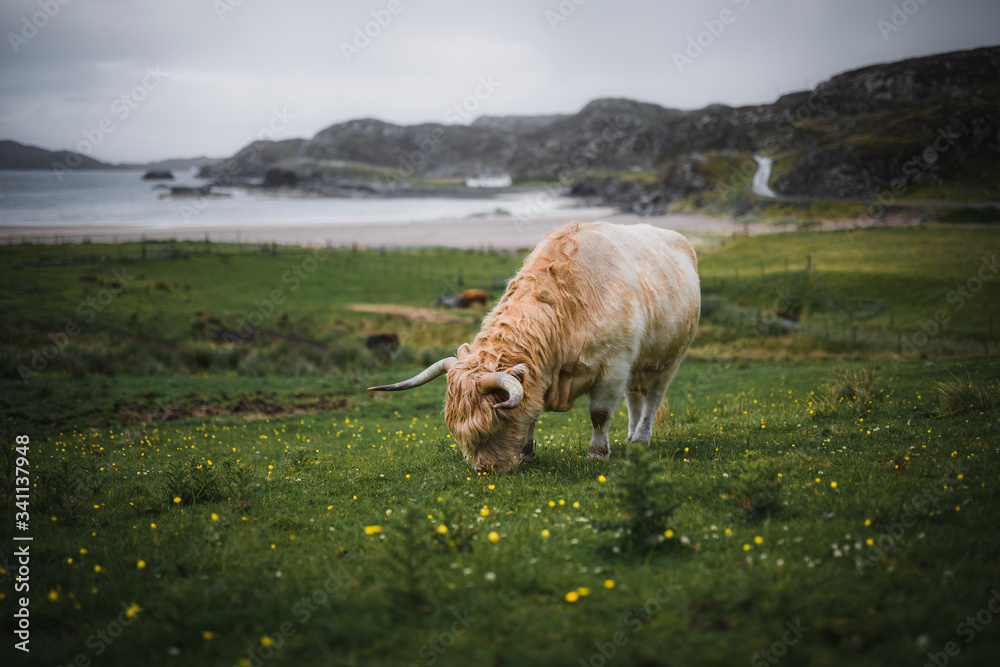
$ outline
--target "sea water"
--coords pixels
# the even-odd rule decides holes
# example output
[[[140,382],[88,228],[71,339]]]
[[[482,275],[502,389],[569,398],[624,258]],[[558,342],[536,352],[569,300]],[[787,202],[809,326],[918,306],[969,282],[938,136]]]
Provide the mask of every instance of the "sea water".
[[[76,170],[59,173],[48,171],[0,171],[0,227],[28,226],[44,231],[45,227],[80,226],[135,228],[171,230],[194,226],[205,226],[238,229],[273,226],[300,226],[312,224],[368,224],[474,218],[496,214],[498,208],[515,217],[541,208],[550,211],[572,204],[572,200],[526,192],[471,198],[424,197],[360,198],[297,196],[237,188],[212,188],[222,197],[164,197],[170,186],[198,187],[206,183],[188,171],[175,171],[175,180],[161,181],[142,180],[143,170]]]

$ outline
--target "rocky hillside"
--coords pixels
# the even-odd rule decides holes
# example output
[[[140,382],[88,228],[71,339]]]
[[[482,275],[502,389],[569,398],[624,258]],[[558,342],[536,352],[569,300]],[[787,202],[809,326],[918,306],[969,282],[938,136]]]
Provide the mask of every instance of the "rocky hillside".
[[[673,199],[716,189],[732,169],[752,153],[763,152],[776,157],[772,188],[781,195],[835,198],[869,198],[885,188],[930,186],[955,180],[1000,182],[1000,173],[990,172],[1000,155],[1000,47],[990,47],[867,67],[835,76],[812,90],[786,95],[771,104],[733,108],[719,104],[688,112],[625,99],[595,99],[576,114],[563,116],[483,117],[467,126],[432,124],[402,126],[369,118],[332,125],[308,140],[254,143],[217,168],[244,179],[263,179],[275,185],[380,191],[409,187],[414,179],[457,178],[486,173],[507,172],[517,181],[556,181],[635,210],[659,210]],[[656,174],[652,178],[636,179],[634,173]]]
[[[780,138],[778,156],[781,166],[772,184],[778,193],[842,198],[869,197],[882,190],[897,191],[958,181],[975,182],[987,188],[1000,182],[1000,171],[993,166],[1000,157],[1000,48],[993,47],[908,60],[846,72],[818,85],[813,95],[816,108],[802,114]]]

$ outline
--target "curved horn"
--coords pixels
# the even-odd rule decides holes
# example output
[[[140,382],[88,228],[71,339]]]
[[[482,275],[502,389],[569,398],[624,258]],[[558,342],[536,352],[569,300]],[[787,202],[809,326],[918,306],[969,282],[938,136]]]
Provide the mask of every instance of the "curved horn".
[[[480,379],[478,384],[479,392],[484,393],[498,389],[507,393],[508,400],[494,405],[494,409],[511,409],[517,407],[523,399],[524,395],[523,387],[517,376],[522,376],[527,369],[524,364],[519,364],[511,373],[497,372],[485,374]]]
[[[437,362],[409,380],[389,385],[369,387],[367,391],[398,391],[411,389],[423,385],[448,372],[457,361],[457,357],[448,357]]]

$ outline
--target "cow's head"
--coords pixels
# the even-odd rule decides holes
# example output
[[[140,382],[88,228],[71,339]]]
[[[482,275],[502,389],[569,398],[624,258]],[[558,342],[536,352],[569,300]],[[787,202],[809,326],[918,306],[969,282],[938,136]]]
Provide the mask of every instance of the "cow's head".
[[[448,386],[445,410],[445,418],[465,457],[476,470],[482,472],[506,472],[517,465],[530,427],[540,410],[541,399],[529,391],[527,399],[524,384],[529,378],[529,367],[521,362],[506,371],[486,370],[478,358],[468,352],[468,346],[463,345],[457,356],[440,360],[409,380],[390,385],[371,387],[368,391],[396,391],[414,388],[446,374]]]

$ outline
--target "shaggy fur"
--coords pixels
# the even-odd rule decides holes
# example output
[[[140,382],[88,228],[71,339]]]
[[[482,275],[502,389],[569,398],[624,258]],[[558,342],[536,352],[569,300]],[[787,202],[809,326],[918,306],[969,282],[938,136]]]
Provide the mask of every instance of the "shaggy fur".
[[[695,252],[681,234],[644,225],[622,226],[605,223],[571,224],[549,233],[527,259],[496,307],[487,315],[476,338],[458,350],[457,361],[447,374],[448,388],[445,417],[464,454],[477,471],[504,471],[531,457],[534,422],[543,410],[567,411],[582,394],[589,394],[594,428],[590,452],[595,459],[609,454],[607,427],[622,396],[626,395],[629,411],[629,440],[650,441],[654,414],[695,333],[700,312],[700,293]],[[492,406],[506,398],[501,392],[480,393],[477,380],[487,372],[509,372],[520,363],[528,368],[520,376],[525,396],[519,407],[499,411]]]

